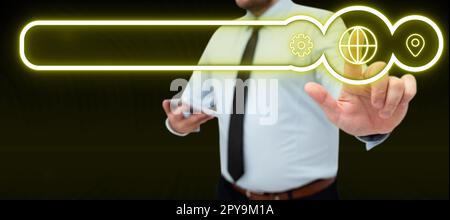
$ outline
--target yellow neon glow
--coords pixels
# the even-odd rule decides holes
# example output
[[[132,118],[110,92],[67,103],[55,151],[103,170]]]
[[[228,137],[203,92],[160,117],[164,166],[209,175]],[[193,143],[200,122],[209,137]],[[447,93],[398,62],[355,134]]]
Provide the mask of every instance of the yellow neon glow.
[[[407,38],[406,43],[407,48],[411,54],[415,57],[417,57],[425,47],[425,40],[420,34],[414,33],[416,34],[412,34]]]
[[[303,57],[309,55],[312,51],[312,47],[313,49],[314,45],[310,37],[310,36],[303,34],[296,34],[291,40],[289,44],[289,48],[291,49],[292,54],[293,54],[299,57]]]
[[[101,70],[112,71],[119,71],[123,70],[132,71],[189,71],[202,70],[206,71],[237,70],[269,70],[282,71],[287,70],[300,72],[304,72],[312,70],[323,64],[326,69],[336,78],[345,83],[357,85],[369,84],[379,79],[388,72],[391,67],[395,64],[406,71],[413,72],[423,71],[434,65],[439,59],[443,51],[444,45],[444,40],[443,35],[439,27],[430,19],[426,17],[418,15],[407,16],[392,24],[384,14],[372,8],[364,6],[350,6],[335,13],[323,24],[317,20],[309,16],[301,15],[293,16],[285,20],[180,20],[39,20],[30,22],[22,29],[19,39],[19,52],[22,62],[28,67],[34,70],[46,70],[51,71],[55,70],[82,71],[86,70],[93,71]],[[367,79],[357,80],[347,78],[336,72],[329,64],[324,54],[314,63],[308,66],[300,67],[292,65],[250,66],[220,66],[186,65],[182,66],[172,65],[168,66],[122,65],[35,65],[28,60],[25,54],[25,36],[30,29],[37,26],[117,26],[203,26],[283,26],[296,21],[308,21],[315,25],[325,34],[332,22],[340,16],[351,11],[361,11],[373,14],[380,18],[388,27],[392,35],[399,26],[404,23],[410,21],[421,21],[426,23],[433,28],[437,35],[438,39],[438,49],[436,54],[431,61],[424,65],[417,67],[412,67],[403,63],[393,54],[384,69],[377,74]]]
[[[355,26],[346,30],[341,36],[339,42],[339,50],[342,57],[348,62],[357,65],[361,65],[366,63],[370,61],[376,55],[378,44],[377,39],[374,33],[369,29],[365,27],[361,26]],[[363,35],[365,44],[360,44],[359,35],[360,37],[360,31]],[[351,39],[355,33],[357,38],[356,43],[352,44]],[[343,44],[344,38],[349,31],[350,33],[346,44]],[[370,43],[369,39],[366,33],[367,31],[374,42]],[[361,48],[365,48],[364,54],[362,55],[359,54]],[[348,52],[349,57],[343,52],[346,47]],[[356,55],[351,50],[351,48],[356,48]],[[369,58],[366,59],[367,55],[369,51],[371,51]],[[370,48],[374,48],[374,50],[370,50]]]

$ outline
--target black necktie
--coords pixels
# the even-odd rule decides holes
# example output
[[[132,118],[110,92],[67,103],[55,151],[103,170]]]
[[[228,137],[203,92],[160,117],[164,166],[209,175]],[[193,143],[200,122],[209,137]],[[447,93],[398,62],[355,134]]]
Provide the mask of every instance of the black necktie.
[[[243,131],[245,107],[246,100],[247,94],[247,87],[242,83],[236,83],[234,91],[233,100],[233,106],[232,113],[230,116],[230,120],[228,138],[228,171],[232,178],[236,181],[242,176],[244,172],[243,143]],[[257,43],[258,39],[258,33],[260,27],[256,26],[253,29],[252,34],[245,48],[241,61],[241,65],[248,65],[252,64]],[[250,71],[239,71],[237,75],[237,80],[241,79],[244,83],[250,76]],[[242,100],[243,97],[243,105],[242,108],[238,109],[235,107],[237,106],[236,101],[236,95],[239,95],[243,93],[237,93],[240,89],[243,89],[244,98],[243,96],[238,99]],[[238,88],[240,86],[244,86],[244,88]]]

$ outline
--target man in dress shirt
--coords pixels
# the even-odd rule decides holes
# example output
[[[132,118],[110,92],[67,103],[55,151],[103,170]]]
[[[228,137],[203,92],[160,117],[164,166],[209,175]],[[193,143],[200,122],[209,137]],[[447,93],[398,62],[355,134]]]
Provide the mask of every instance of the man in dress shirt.
[[[236,71],[195,71],[181,96],[182,105],[173,108],[170,100],[164,100],[162,104],[167,115],[166,126],[174,135],[183,136],[200,130],[200,125],[213,118],[217,118],[219,123],[220,145],[221,177],[218,188],[218,199],[338,199],[335,180],[338,163],[339,128],[363,142],[368,150],[382,142],[405,117],[409,104],[416,92],[415,78],[409,74],[399,78],[387,75],[373,84],[362,86],[343,85],[333,78],[322,66],[307,73],[300,73],[285,71],[252,71],[251,75]],[[340,36],[346,29],[342,20],[337,19],[330,28],[325,37],[312,24],[300,23],[293,27],[254,27],[236,26],[219,28],[211,38],[199,62],[203,65],[226,64],[290,64],[301,64],[312,63],[324,52],[334,68],[343,70],[344,74],[351,77],[370,76],[375,74],[385,67],[386,63],[376,62],[366,68],[362,66],[344,62],[337,49]],[[333,14],[327,11],[295,4],[289,0],[235,0],[238,6],[248,11],[242,19],[262,19],[282,20],[294,15],[310,15],[323,23]],[[276,91],[270,90],[270,86],[265,87],[268,93],[277,95],[276,104],[276,123],[261,124],[261,118],[267,117],[267,112],[248,112],[250,103],[262,101],[268,97],[259,93],[257,82],[261,80],[276,79]],[[302,59],[292,54],[287,46],[289,38],[296,32],[306,33],[314,42],[314,46],[310,54]],[[199,109],[214,107],[227,110],[236,108],[236,100],[239,94],[244,94],[246,108],[240,116],[236,113],[211,115],[204,112],[186,115],[186,109],[192,107]],[[249,78],[246,93],[236,93],[235,84],[224,83],[221,89],[213,83],[204,85],[207,80],[213,79],[217,82],[223,82],[230,79],[245,79]]]

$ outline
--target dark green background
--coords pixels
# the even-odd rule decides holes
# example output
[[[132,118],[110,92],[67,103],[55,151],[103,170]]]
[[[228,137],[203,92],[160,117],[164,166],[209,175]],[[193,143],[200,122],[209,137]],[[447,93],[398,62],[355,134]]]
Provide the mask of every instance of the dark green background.
[[[0,121],[0,199],[207,199],[214,198],[216,182],[219,176],[218,134],[216,120],[203,126],[201,133],[182,138],[176,137],[167,132],[164,126],[165,115],[161,109],[161,101],[174,95],[169,89],[170,82],[177,78],[188,78],[191,73],[139,74],[126,72],[106,73],[65,73],[39,74],[24,67],[18,56],[17,39],[22,26],[33,19],[58,19],[62,18],[103,19],[232,19],[242,15],[244,11],[236,7],[232,1],[171,0],[167,1],[29,1],[1,2],[1,23]],[[345,134],[341,135],[340,167],[338,180],[341,197],[345,199],[448,199],[449,154],[448,47],[437,66],[424,73],[417,74],[418,94],[412,103],[408,116],[384,144],[367,153],[362,143]],[[345,6],[362,3],[381,9],[390,19],[397,20],[406,15],[417,13],[428,16],[439,23],[448,38],[448,7],[444,1],[330,1],[295,1],[304,4],[336,11]],[[200,36],[190,41],[180,41],[181,49],[174,52],[176,56],[198,59],[209,36]],[[123,52],[123,57],[129,59],[134,56]],[[403,71],[393,68],[392,72],[397,75]],[[171,37],[166,43],[176,41],[177,37]]]

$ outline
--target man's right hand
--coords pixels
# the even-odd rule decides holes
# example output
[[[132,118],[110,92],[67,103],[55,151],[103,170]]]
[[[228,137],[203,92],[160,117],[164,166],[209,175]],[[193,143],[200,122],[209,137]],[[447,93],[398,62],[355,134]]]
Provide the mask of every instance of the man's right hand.
[[[177,106],[172,112],[171,107],[171,99],[167,99],[162,102],[163,108],[167,116],[171,129],[178,133],[183,134],[187,134],[192,132],[198,129],[200,125],[215,117],[204,113],[196,113],[191,115],[187,118],[184,117],[183,112],[189,111],[189,107],[187,105],[183,105]]]

